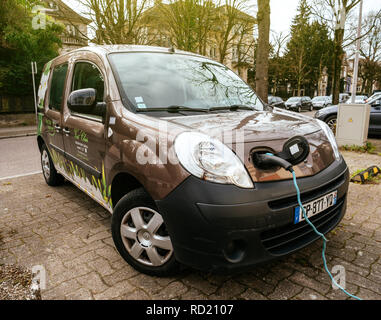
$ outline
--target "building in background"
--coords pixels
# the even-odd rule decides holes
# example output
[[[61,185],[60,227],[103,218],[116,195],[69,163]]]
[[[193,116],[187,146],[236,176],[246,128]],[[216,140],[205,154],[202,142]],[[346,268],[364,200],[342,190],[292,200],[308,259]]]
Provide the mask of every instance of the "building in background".
[[[227,6],[219,6],[214,9],[213,19],[219,22],[214,23],[211,31],[207,36],[207,40],[202,52],[195,52],[217,61],[221,62],[231,69],[247,82],[249,68],[253,66],[254,62],[254,47],[255,43],[254,38],[254,27],[257,21],[253,17],[243,12],[236,9],[238,18],[238,23],[234,25],[228,37],[231,41],[228,44],[224,60],[221,57],[219,47],[227,24],[225,11]],[[160,1],[155,1],[153,6],[147,9],[144,13],[139,26],[139,40],[140,44],[168,47],[171,47],[175,41],[171,37],[170,31],[165,26],[163,19],[163,6],[170,6],[175,4],[166,4]]]
[[[65,27],[64,33],[61,35],[62,47],[60,50],[60,54],[62,54],[88,45],[88,26],[91,22],[90,20],[83,17],[76,12],[68,6],[61,0],[43,0],[46,9],[46,14],[52,18],[57,22],[63,24]]]

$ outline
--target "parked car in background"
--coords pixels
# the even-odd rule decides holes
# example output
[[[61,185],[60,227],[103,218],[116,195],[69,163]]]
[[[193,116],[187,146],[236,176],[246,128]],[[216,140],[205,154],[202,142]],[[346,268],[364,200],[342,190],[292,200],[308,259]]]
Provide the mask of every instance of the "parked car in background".
[[[328,96],[317,96],[312,99],[312,102],[314,109],[320,109],[328,106],[332,104],[332,98]]]
[[[367,96],[363,95],[356,95],[355,98],[355,102],[353,103],[358,104],[365,104],[367,99]],[[346,103],[352,103],[352,97],[350,97]]]
[[[371,105],[370,117],[369,128],[368,133],[372,135],[381,135],[381,96],[375,98],[367,103]],[[327,123],[330,128],[334,131],[336,126],[338,109],[337,105],[333,106],[329,106],[320,110],[315,113],[315,118],[319,119]]]
[[[312,101],[310,97],[291,97],[285,102],[285,106],[287,110],[291,110],[301,112],[302,110],[306,110],[313,111],[313,106]]]
[[[284,108],[285,108],[285,105],[283,99],[279,97],[273,96],[269,96],[268,99],[268,104],[273,107]]]
[[[350,99],[350,94],[346,93],[340,93],[339,96],[339,103],[345,103],[349,100],[347,99]],[[331,100],[333,99],[332,95],[329,96]]]
[[[374,99],[381,98],[381,92],[377,92],[375,93],[370,97],[365,100],[365,103],[369,103],[369,101],[373,101]]]

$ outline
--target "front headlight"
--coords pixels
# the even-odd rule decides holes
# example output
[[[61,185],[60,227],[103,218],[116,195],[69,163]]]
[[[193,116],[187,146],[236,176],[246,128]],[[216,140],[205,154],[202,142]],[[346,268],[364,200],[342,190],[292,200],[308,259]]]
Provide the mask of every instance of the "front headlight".
[[[334,154],[336,160],[340,160],[340,154],[338,146],[334,135],[332,131],[326,123],[318,119],[315,119],[320,126],[323,131],[331,144]]]
[[[254,188],[253,184],[243,164],[237,156],[224,144],[220,141],[202,133],[194,132],[185,132],[178,135],[175,140],[174,147],[177,156],[183,167],[193,175],[199,178],[210,181],[223,184],[232,184],[244,188]]]

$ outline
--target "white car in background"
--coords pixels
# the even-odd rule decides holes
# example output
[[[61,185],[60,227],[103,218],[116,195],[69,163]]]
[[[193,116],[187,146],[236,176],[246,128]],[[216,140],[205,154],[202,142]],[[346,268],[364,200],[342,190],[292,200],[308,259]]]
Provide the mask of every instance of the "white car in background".
[[[357,95],[356,94],[354,103],[357,104],[365,104],[368,97],[364,95]],[[347,102],[348,103],[352,103],[352,98],[350,97]]]
[[[375,93],[370,97],[366,99],[365,103],[369,103],[369,101],[378,100],[376,99],[381,98],[381,92],[377,92]]]
[[[319,109],[332,105],[332,98],[328,96],[317,96],[312,99],[312,102],[314,109]]]

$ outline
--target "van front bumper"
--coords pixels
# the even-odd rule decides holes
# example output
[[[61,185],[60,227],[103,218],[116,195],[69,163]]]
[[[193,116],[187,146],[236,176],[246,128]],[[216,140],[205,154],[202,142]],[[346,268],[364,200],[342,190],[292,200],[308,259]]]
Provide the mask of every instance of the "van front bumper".
[[[202,270],[235,269],[242,269],[278,258],[294,252],[310,244],[319,238],[305,221],[294,225],[294,210],[297,205],[296,193],[292,180],[261,183],[255,183],[255,189],[243,189],[235,186],[212,183],[190,176],[164,199],[155,201],[164,219],[173,244],[176,259],[183,264]],[[316,175],[298,179],[302,202],[309,202],[337,189],[337,204],[310,218],[320,232],[326,233],[336,227],[345,214],[349,179],[349,173],[345,161],[341,158]]]

